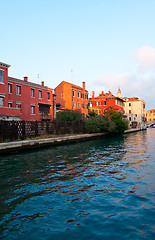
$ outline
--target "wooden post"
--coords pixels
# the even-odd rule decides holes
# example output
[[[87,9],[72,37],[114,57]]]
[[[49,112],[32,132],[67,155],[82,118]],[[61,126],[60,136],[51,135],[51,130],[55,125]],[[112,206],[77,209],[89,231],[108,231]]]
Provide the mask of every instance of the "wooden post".
[[[35,137],[39,136],[38,135],[38,123],[39,122],[35,121]]]

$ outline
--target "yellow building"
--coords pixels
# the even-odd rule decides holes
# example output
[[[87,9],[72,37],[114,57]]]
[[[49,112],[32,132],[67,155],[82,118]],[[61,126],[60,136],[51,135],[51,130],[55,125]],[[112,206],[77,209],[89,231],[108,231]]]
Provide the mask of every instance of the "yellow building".
[[[100,109],[96,107],[92,107],[92,106],[93,105],[89,106],[89,111],[91,112],[95,112],[96,115],[101,115],[102,113],[102,109]]]
[[[152,110],[147,111],[146,115],[147,121],[147,123],[155,123],[155,109],[150,109]]]

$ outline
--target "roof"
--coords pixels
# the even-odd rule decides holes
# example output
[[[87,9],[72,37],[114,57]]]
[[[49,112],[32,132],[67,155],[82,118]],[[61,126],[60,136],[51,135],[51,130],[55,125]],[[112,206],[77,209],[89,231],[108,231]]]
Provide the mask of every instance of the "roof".
[[[72,83],[66,82],[67,81],[62,81],[58,86],[63,83],[66,83],[72,86],[72,88],[75,88],[81,90],[81,91],[85,90],[81,87]],[[86,89],[85,92],[88,92]]]
[[[134,97],[128,98],[130,97],[124,97],[123,99],[127,102],[132,102],[141,101],[145,101],[141,99],[137,98],[139,97]]]
[[[0,61],[0,66],[5,68],[9,68],[11,65],[1,62]]]
[[[8,77],[8,81],[12,81],[18,83],[25,84],[23,85],[28,85],[34,87],[45,89],[47,90],[47,89],[52,91],[53,89],[46,86],[43,86],[39,84],[30,82],[15,78],[11,77]]]

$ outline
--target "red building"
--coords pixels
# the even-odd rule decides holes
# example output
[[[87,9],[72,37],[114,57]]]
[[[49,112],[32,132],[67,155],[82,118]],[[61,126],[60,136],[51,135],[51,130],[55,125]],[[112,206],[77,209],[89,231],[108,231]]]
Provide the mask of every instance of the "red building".
[[[88,92],[85,88],[85,82],[82,83],[82,87],[78,86],[74,84],[63,81],[55,88],[56,99],[57,107],[58,111],[62,109],[62,110],[66,109],[75,110],[80,110],[82,114],[86,117],[88,113]]]
[[[54,107],[53,98],[53,89],[44,86],[44,81],[41,85],[30,82],[28,82],[28,78],[24,76],[24,80],[16,79],[17,78],[8,77],[8,69],[11,65],[0,63],[0,119],[15,120],[23,120],[28,121],[39,120],[37,121],[44,120],[49,120],[53,119],[53,111]]]
[[[118,96],[114,96],[110,91],[108,93],[104,93],[102,90],[102,93],[95,97],[95,93],[96,92],[92,91],[92,96],[93,97],[89,98],[89,109],[90,111],[94,111],[97,115],[104,114],[104,110],[108,108],[109,107],[113,107],[116,111],[124,113],[124,108],[123,110],[124,103],[125,101],[121,98],[120,93],[121,93],[119,88],[118,92]]]

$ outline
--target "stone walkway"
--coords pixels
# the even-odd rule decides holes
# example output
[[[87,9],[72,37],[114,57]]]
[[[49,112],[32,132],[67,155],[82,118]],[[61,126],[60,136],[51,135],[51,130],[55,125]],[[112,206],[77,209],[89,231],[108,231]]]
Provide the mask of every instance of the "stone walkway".
[[[0,143],[0,154],[7,154],[13,152],[24,151],[29,149],[40,148],[46,146],[53,146],[62,144],[66,143],[83,141],[85,140],[98,138],[108,135],[105,133],[95,133],[93,134],[83,134],[67,136],[59,136],[51,138],[41,139],[29,140],[17,141],[4,143]],[[139,131],[142,129],[131,129],[126,131],[125,132],[125,133],[129,133]]]

